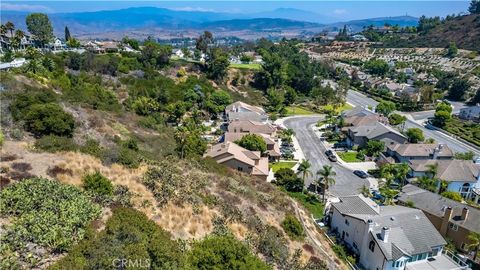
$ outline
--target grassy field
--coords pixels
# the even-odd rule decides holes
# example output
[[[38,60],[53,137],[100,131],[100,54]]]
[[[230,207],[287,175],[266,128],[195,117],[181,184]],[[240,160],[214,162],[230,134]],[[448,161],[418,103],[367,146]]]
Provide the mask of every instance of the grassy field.
[[[259,70],[260,70],[261,66],[262,65],[258,64],[252,63],[254,64],[230,64],[230,68],[244,69]]]
[[[352,107],[352,106],[346,103],[340,107],[336,108],[336,112],[339,113],[344,112],[342,111],[348,110],[354,107]],[[331,110],[333,109],[332,105],[324,105],[326,106],[322,106],[321,109],[322,110],[328,109]]]
[[[270,168],[271,168],[273,172],[277,172],[279,170],[283,168],[288,168],[290,169],[295,166],[296,162],[278,162],[270,164]]]
[[[357,152],[337,152],[338,155],[343,161],[348,162],[361,162],[361,160],[357,159],[356,154],[357,156]]]
[[[289,106],[287,107],[286,108],[287,112],[287,116],[298,115],[311,115],[316,113],[304,107],[296,106]]]
[[[287,192],[291,197],[295,199],[300,203],[313,215],[315,219],[319,219],[323,217],[324,209],[324,205],[314,196],[310,196],[301,192]]]

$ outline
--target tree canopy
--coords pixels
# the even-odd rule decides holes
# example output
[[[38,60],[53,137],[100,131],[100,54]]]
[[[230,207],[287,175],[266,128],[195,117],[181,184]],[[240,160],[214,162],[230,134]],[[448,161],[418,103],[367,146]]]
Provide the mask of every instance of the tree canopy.
[[[26,23],[28,31],[39,41],[43,44],[50,42],[53,38],[53,28],[49,18],[46,14],[40,13],[32,13],[26,16]]]
[[[239,140],[235,142],[242,147],[251,151],[260,151],[261,153],[265,153],[267,149],[267,146],[263,137],[257,134],[248,134],[244,136]]]

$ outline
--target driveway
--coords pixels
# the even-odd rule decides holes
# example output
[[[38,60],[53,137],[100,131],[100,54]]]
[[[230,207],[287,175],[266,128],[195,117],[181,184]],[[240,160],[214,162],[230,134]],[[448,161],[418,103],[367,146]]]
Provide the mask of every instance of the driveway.
[[[322,168],[326,164],[331,165],[336,173],[336,184],[329,188],[329,193],[335,196],[339,196],[354,195],[360,193],[359,191],[363,185],[369,186],[369,181],[355,176],[352,171],[334,162],[330,162],[324,153],[327,150],[319,140],[312,128],[322,117],[318,116],[306,116],[287,119],[282,123],[288,128],[292,128],[295,132],[295,134],[303,153],[312,165],[311,171],[314,177],[308,177],[305,181],[305,186],[309,186],[316,178],[316,172]]]

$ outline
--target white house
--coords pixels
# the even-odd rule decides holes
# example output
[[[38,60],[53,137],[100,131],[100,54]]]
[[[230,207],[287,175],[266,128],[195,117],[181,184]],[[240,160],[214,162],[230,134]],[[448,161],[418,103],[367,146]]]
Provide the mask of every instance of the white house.
[[[173,55],[174,55],[180,58],[184,58],[185,55],[184,54],[182,50],[181,49],[177,49],[173,51]]]
[[[459,116],[460,118],[468,120],[473,120],[480,121],[480,105],[475,105],[477,106],[473,106],[460,109]]]
[[[62,50],[66,48],[66,44],[62,42],[59,38],[55,38],[50,44],[49,42],[49,46],[53,51]]]
[[[411,170],[410,176],[415,177],[420,177],[428,174],[431,166],[436,165],[437,167],[436,177],[447,182],[448,184],[447,190],[449,191],[458,192],[465,199],[473,199],[475,195],[474,193],[474,189],[480,189],[480,164],[476,164],[469,160],[412,160],[408,163]]]
[[[343,244],[357,255],[362,269],[371,270],[401,270],[434,269],[450,270],[455,269],[467,269],[467,265],[460,265],[447,255],[443,248],[447,243],[421,210],[400,206],[380,206],[362,195],[352,195],[354,196],[341,197],[339,202],[332,203],[330,211],[330,229],[337,234]]]

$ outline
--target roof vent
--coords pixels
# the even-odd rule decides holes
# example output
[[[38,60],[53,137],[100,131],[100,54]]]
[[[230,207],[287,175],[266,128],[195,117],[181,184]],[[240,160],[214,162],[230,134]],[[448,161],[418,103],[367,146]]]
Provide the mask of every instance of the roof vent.
[[[417,215],[415,215],[415,219],[418,220],[421,218]]]
[[[395,221],[395,217],[393,216],[389,218],[391,219],[389,220]]]

